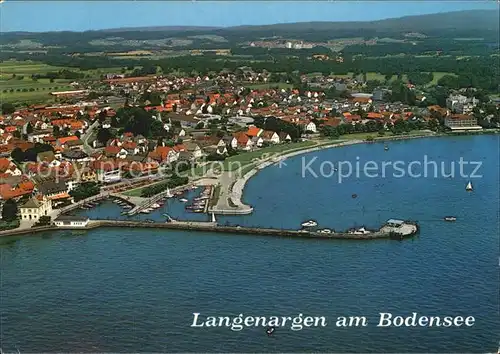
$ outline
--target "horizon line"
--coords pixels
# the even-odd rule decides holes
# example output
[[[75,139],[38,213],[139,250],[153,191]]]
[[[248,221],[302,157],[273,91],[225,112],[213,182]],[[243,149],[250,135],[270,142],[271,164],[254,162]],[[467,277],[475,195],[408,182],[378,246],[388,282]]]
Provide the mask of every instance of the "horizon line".
[[[467,9],[465,10],[459,10],[408,15],[393,17],[387,17],[374,20],[344,20],[326,21],[322,20],[279,22],[260,24],[247,24],[223,26],[183,25],[164,25],[112,27],[97,29],[75,30],[61,30],[39,31],[0,31],[1,34],[34,34],[57,33],[67,32],[76,33],[96,32],[117,31],[121,31],[161,28],[181,31],[198,30],[211,30],[226,29],[246,27],[261,27],[290,24],[323,23],[372,23],[390,20],[417,17],[469,12],[486,12],[492,10],[484,9]],[[500,11],[500,0],[473,0],[470,2],[485,3],[490,3],[498,5],[496,11]],[[312,2],[324,2],[328,3],[343,2],[350,2],[350,0],[305,0]],[[226,2],[229,0],[183,0],[182,2]],[[36,2],[40,0],[10,0],[11,3],[22,2]],[[277,0],[277,2],[301,2],[301,0]],[[377,0],[358,0],[355,2],[381,2]],[[424,2],[443,2],[443,0],[421,0]],[[245,0],[249,2],[269,2],[265,0]],[[444,0],[446,2],[463,2],[463,0]],[[398,0],[387,0],[390,2],[405,2]],[[122,0],[112,0],[115,1],[124,1]],[[4,4],[5,0],[1,0]],[[97,0],[89,0],[92,2]],[[135,2],[137,0],[130,0]]]

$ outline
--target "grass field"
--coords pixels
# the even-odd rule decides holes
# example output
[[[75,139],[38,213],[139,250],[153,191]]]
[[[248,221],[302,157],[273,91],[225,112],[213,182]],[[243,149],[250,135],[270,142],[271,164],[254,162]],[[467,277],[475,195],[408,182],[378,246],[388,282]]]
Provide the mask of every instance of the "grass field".
[[[306,148],[315,145],[315,142],[311,141],[300,142],[287,144],[282,144],[260,149],[255,151],[250,152],[246,152],[227,158],[224,162],[224,170],[230,171],[245,165],[253,163],[256,159],[258,160],[264,158],[268,154],[278,154]]]
[[[104,68],[95,70],[83,71],[77,68],[68,68],[49,65],[31,61],[19,61],[9,60],[0,62],[0,101],[20,104],[29,103],[40,103],[51,102],[54,100],[49,94],[50,92],[68,90],[73,87],[69,85],[72,80],[57,79],[51,83],[49,79],[40,79],[36,81],[31,79],[31,75],[36,74],[45,74],[51,72],[55,72],[64,69],[83,73],[88,76],[88,80],[99,79],[102,74],[113,72],[118,74],[122,68]],[[23,79],[19,79],[22,75]]]
[[[436,85],[439,79],[446,75],[451,75],[456,76],[455,74],[446,72],[433,72],[433,79],[429,85]]]

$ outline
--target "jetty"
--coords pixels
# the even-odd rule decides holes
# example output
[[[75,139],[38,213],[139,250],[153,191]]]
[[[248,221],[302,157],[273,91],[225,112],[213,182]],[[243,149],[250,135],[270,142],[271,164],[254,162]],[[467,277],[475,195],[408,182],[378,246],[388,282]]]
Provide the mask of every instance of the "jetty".
[[[329,239],[361,240],[386,239],[402,240],[414,236],[419,232],[419,228],[418,224],[410,221],[390,220],[379,229],[379,230],[367,233],[358,233],[350,231],[342,232],[323,233],[318,231],[302,229],[300,230],[292,230],[272,228],[244,227],[240,226],[227,226],[219,225],[216,220],[213,213],[211,221],[180,221],[169,218],[168,222],[141,221],[119,220],[89,220],[85,227],[78,226],[78,224],[73,225],[71,221],[60,226],[48,226],[15,232],[15,229],[8,235],[24,234],[56,230],[90,230],[100,228],[126,228],[188,231],[199,232],[212,232],[230,235],[241,234],[261,236],[272,236],[298,238]]]

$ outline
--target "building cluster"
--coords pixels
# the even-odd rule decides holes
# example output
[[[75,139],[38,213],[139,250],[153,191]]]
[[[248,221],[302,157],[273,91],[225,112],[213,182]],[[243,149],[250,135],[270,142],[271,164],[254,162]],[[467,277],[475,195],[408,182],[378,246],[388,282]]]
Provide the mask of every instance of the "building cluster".
[[[267,130],[255,126],[255,120],[272,117],[297,127],[302,134],[318,134],[324,126],[356,125],[377,122],[388,128],[398,120],[419,121],[430,120],[437,112],[451,129],[476,129],[478,123],[470,113],[478,101],[459,95],[449,96],[448,107],[431,106],[426,108],[411,107],[402,103],[388,103],[383,100],[384,91],[379,90],[371,94],[353,94],[344,98],[328,98],[325,87],[343,91],[356,85],[353,79],[327,77],[311,80],[308,90],[268,88],[247,88],[239,82],[237,76],[246,79],[267,77],[265,73],[248,72],[244,68],[237,73],[221,73],[215,76],[187,78],[139,77],[129,78],[110,75],[101,84],[110,92],[126,92],[131,106],[140,106],[159,122],[169,139],[160,139],[156,136],[144,136],[120,131],[113,125],[119,107],[110,108],[106,98],[88,102],[82,99],[73,105],[33,106],[0,117],[0,199],[4,202],[9,199],[22,200],[21,219],[36,220],[51,213],[52,209],[72,202],[71,192],[83,183],[90,182],[105,184],[122,183],[126,178],[129,189],[143,182],[140,176],[150,176],[178,161],[185,161],[193,165],[205,156],[223,158],[233,151],[248,151],[270,145],[290,142],[293,138],[284,130]],[[161,100],[153,105],[150,101],[137,102],[145,92],[160,94]],[[107,142],[98,142],[96,131],[107,129],[116,132]]]

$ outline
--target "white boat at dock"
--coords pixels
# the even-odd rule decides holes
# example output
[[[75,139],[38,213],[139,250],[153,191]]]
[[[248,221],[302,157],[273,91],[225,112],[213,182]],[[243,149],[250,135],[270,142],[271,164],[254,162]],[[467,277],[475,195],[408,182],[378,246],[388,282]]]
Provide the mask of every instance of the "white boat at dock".
[[[310,221],[303,222],[301,225],[304,227],[314,227],[318,225],[316,221],[312,220],[308,220]]]
[[[172,198],[174,196],[171,192],[169,188],[168,187],[166,193],[165,197],[168,198]]]
[[[371,231],[365,229],[365,227],[360,227],[362,228],[349,230],[348,234],[349,233],[351,234],[362,235],[371,233]]]
[[[320,233],[331,234],[333,231],[327,228],[323,229],[322,229],[317,232]]]
[[[161,205],[157,203],[155,203],[151,205],[152,210],[153,209],[157,209],[161,207]]]

